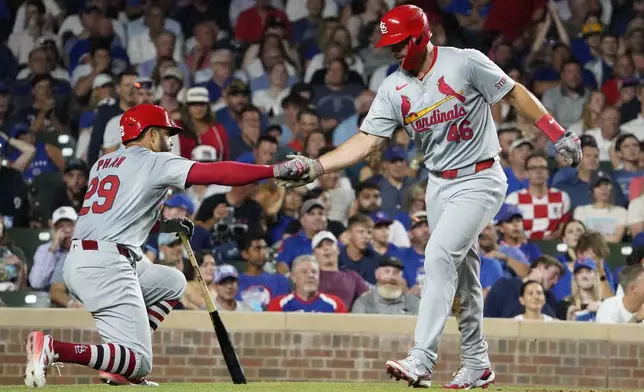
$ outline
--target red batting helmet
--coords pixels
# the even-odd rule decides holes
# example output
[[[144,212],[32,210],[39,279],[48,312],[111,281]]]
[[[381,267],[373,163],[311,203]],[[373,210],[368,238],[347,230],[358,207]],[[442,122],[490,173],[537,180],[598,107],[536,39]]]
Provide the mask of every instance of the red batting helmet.
[[[380,47],[392,45],[401,42],[406,39],[410,38],[407,48],[407,53],[402,64],[402,68],[406,70],[410,70],[418,66],[422,60],[428,43],[432,35],[427,17],[424,11],[419,7],[412,5],[402,5],[394,8],[387,12],[381,19],[380,23],[381,37],[375,47]]]
[[[176,134],[182,129],[174,122],[169,113],[165,108],[151,104],[140,104],[128,109],[123,115],[120,121],[121,140],[124,144],[128,141],[138,138],[146,129],[153,126],[168,129],[171,136]]]

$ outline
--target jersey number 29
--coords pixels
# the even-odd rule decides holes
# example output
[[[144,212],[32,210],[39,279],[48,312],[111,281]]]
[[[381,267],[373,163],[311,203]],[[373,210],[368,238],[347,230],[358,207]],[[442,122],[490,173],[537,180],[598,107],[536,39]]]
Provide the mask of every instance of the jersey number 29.
[[[99,184],[99,180],[96,176],[90,181],[89,186],[84,198],[83,206],[78,214],[81,216],[86,215],[90,210],[96,214],[100,214],[104,213],[112,208],[116,195],[120,186],[120,179],[115,175],[110,175],[102,179]],[[94,195],[96,192],[99,198],[103,199],[99,201],[95,201],[89,205],[85,205]]]
[[[459,125],[455,124],[452,124],[449,129],[447,135],[447,141],[459,143],[462,139],[466,141],[472,139],[473,135],[473,130],[469,126],[471,123],[467,120],[462,120]]]

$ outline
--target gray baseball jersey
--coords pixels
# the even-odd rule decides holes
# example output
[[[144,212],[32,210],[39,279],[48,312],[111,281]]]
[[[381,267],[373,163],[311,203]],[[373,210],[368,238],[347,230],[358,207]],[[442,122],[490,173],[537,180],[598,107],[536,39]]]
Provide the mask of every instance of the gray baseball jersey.
[[[491,112],[490,105],[496,103],[514,87],[515,82],[481,52],[471,49],[460,49],[449,47],[435,47],[433,54],[433,68],[420,80],[400,68],[385,79],[379,89],[376,97],[360,128],[363,132],[390,138],[397,126],[402,125],[423,153],[426,167],[433,172],[465,167],[496,156],[501,150]]]
[[[188,173],[194,162],[170,153],[156,153],[141,147],[122,148],[112,153],[104,155],[95,163],[90,172],[88,189],[76,225],[73,238],[78,239],[109,241],[127,246],[140,256],[140,248],[146,240],[151,229],[161,214],[161,207],[167,195],[168,187],[173,186],[184,190]]]

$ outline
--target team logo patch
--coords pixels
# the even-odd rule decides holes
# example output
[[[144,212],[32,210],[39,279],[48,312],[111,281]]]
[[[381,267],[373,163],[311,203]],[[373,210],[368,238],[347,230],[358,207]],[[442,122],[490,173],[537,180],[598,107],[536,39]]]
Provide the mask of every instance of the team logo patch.
[[[387,26],[386,25],[384,21],[382,21],[381,20],[380,25],[381,34],[387,34],[388,32]]]
[[[456,99],[461,103],[465,103],[466,98],[463,94],[463,90],[455,91],[444,79],[444,77],[440,77],[437,83],[437,90],[446,97],[433,104],[416,112],[411,111],[412,104],[410,98],[404,95],[401,96],[401,112],[403,119],[403,125],[412,125],[414,131],[419,133],[428,131],[432,125],[454,120],[467,115],[465,108],[457,104],[450,110],[446,111],[439,111],[438,107],[451,100]]]

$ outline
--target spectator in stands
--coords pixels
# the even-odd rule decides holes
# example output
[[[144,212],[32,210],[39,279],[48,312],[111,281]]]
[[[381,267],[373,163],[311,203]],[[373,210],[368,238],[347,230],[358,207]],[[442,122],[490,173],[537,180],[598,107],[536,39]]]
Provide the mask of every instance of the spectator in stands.
[[[510,149],[514,142],[521,138],[521,132],[517,128],[509,127],[507,128],[502,128],[498,129],[497,134],[498,139],[501,147],[501,151],[499,155],[501,160],[501,164],[504,169],[511,168],[510,155]]]
[[[51,220],[51,241],[43,244],[38,247],[33,257],[33,265],[29,274],[29,283],[32,288],[38,290],[49,290],[53,283],[58,282],[63,282],[62,275],[64,261],[71,247],[72,236],[78,216],[75,210],[71,207],[67,206],[57,208],[53,213]],[[62,301],[57,301],[59,292],[65,293],[64,284],[61,290],[53,290],[51,294],[53,302],[67,305]]]
[[[537,259],[541,255],[541,251],[537,245],[526,238],[523,227],[523,215],[520,209],[515,205],[504,203],[501,207],[494,220],[498,226],[498,230],[502,237],[500,243],[499,251],[504,254],[526,264],[530,263]]]
[[[171,32],[166,30],[161,32],[156,38],[153,43],[140,43],[146,46],[149,46],[157,53],[148,59],[138,64],[137,69],[139,76],[144,77],[152,77],[155,69],[159,63],[159,59],[171,58],[176,62],[176,66],[179,70],[182,76],[181,77],[182,86],[189,87],[192,79],[192,74],[190,69],[182,61],[182,57],[176,57],[178,52],[181,48],[177,46],[182,43],[177,41],[177,37]],[[139,50],[137,47],[133,50]],[[150,50],[146,47],[146,51]]]
[[[25,256],[23,251],[19,248],[14,246],[10,243],[7,234],[7,230],[11,227],[7,227],[6,222],[13,223],[6,217],[0,217],[0,291],[13,291],[20,290],[26,287],[27,279],[27,266],[25,262]]]
[[[541,312],[551,317],[555,317],[554,309],[556,305],[556,299],[549,290],[555,284],[563,273],[563,268],[560,262],[551,256],[545,255],[536,259],[531,264],[529,273],[522,279],[517,277],[505,277],[500,279],[492,286],[485,299],[484,314],[485,317],[503,318],[511,318],[524,313],[524,307],[519,300],[522,295],[522,288],[526,282],[533,281],[540,283],[545,292],[545,303]]]
[[[230,159],[230,155],[228,137],[226,130],[222,125],[217,123],[209,105],[208,91],[203,87],[192,87],[186,91],[186,105],[182,110],[181,121],[184,131],[178,135],[181,154],[184,158],[190,158],[194,148],[200,145],[207,145],[215,148],[216,156],[215,160],[226,160]]]
[[[47,37],[55,38],[53,26],[52,22],[46,16],[46,10],[42,0],[27,0],[25,3],[25,12],[24,29],[19,31],[15,31],[9,36],[8,45],[19,64],[23,64],[27,63],[29,53],[36,46],[39,39]]]
[[[574,212],[574,219],[581,221],[589,230],[596,231],[602,234],[607,243],[620,243],[626,232],[627,224],[627,210],[623,207],[612,204],[613,197],[612,194],[616,190],[612,180],[608,173],[598,170],[591,184],[591,192],[592,204],[577,207]]]
[[[375,97],[375,93],[370,90],[364,90],[355,98],[355,113],[338,124],[338,126],[334,129],[332,141],[334,146],[339,146],[353,136],[358,131],[361,116],[365,116],[371,106]]]
[[[600,127],[599,122],[600,115],[606,106],[606,96],[600,91],[592,91],[583,108],[580,120],[569,126],[567,130],[574,132],[578,135],[583,135],[586,131]]]
[[[270,87],[267,89],[256,90],[253,94],[253,103],[259,107],[271,117],[275,115],[281,114],[281,102],[290,92],[290,88],[287,84],[289,78],[285,64],[281,62],[272,65],[268,70]]]
[[[185,63],[192,75],[202,71],[209,72],[212,64],[212,57],[215,52],[217,38],[219,33],[219,29],[216,23],[210,20],[206,20],[195,24],[190,33],[193,33],[195,42],[194,47],[187,52],[185,58]],[[184,32],[184,36],[188,37],[190,34]],[[230,66],[232,75],[232,63]],[[190,21],[189,25],[195,23]]]
[[[172,48],[171,54],[174,59],[179,62],[183,59],[183,38],[180,29],[170,29],[166,24],[166,20],[165,11],[159,2],[151,2],[146,6],[145,19],[145,27],[139,32],[132,33],[131,27],[128,32],[129,41],[127,46],[129,58],[132,64],[137,65],[141,64],[149,60],[153,60],[156,56],[167,54],[163,52],[159,53],[156,48]]]
[[[484,228],[479,236],[479,246],[481,262],[480,280],[485,294],[493,284],[499,278],[504,275],[504,269],[508,270],[509,275],[514,276],[522,277],[526,276],[529,270],[529,262],[523,253],[515,252],[514,253],[504,249],[505,252],[501,252],[496,229],[491,223]],[[515,253],[520,254],[521,257],[516,258]],[[500,264],[499,268],[496,267]]]
[[[176,8],[172,15],[173,20],[177,21],[182,28],[184,37],[189,38],[193,33],[192,25],[197,25],[205,21],[209,22],[212,21],[222,30],[227,31],[231,31],[228,14],[222,11],[220,5],[206,0],[190,0],[190,1]],[[198,35],[194,32],[195,39]]]
[[[234,220],[234,223],[249,225],[253,224],[257,226],[263,214],[261,206],[251,199],[257,190],[258,184],[250,184],[242,186],[232,186],[228,192],[215,194],[204,199],[195,217],[196,222],[207,230],[211,232],[216,225],[221,224],[227,226],[230,220]]]
[[[610,249],[603,237],[599,232],[587,231],[581,235],[577,244],[576,251],[577,259],[591,259],[596,263],[602,287],[602,298],[607,298],[613,296],[618,283],[614,277],[606,260],[610,253]]]
[[[639,160],[643,152],[640,144],[637,138],[633,134],[623,133],[617,137],[615,144],[615,154],[621,165],[613,172],[612,178],[614,182],[620,189],[624,196],[629,195],[629,191],[631,179],[644,176],[644,168],[640,167]]]
[[[7,166],[24,173],[31,166],[37,151],[36,147],[30,142],[16,138],[21,132],[28,133],[28,125],[23,123],[18,123],[13,125],[9,136],[0,130],[0,144],[12,147],[15,151],[8,158]],[[32,170],[27,171],[32,175],[34,174]],[[26,180],[32,177],[31,175],[29,178],[25,178]]]
[[[119,149],[121,145],[121,132],[120,121],[123,114],[118,114],[110,119],[107,123],[103,137],[103,143],[102,148],[103,154],[111,153]],[[134,105],[147,104],[153,104],[155,87],[154,83],[151,79],[147,78],[138,77],[134,86]],[[178,147],[173,146],[172,151],[176,153]],[[171,140],[176,140],[177,136],[173,136]]]
[[[630,233],[633,238],[644,231],[644,193],[631,201],[628,207],[627,214],[629,229]]]
[[[371,247],[376,254],[382,256],[393,256],[401,258],[402,249],[389,242],[390,232],[390,226],[395,222],[383,211],[378,211],[370,215],[375,225],[374,226],[372,232]]]
[[[27,227],[29,224],[29,212],[28,189],[25,183],[21,172],[11,167],[4,165],[0,165],[0,189],[5,190],[0,193],[0,215],[4,220],[2,223],[3,228],[8,229],[15,227]],[[4,141],[0,141],[0,161],[4,159]]]
[[[528,238],[532,240],[561,238],[563,224],[571,218],[570,199],[566,193],[554,188],[548,188],[548,161],[545,154],[538,152],[533,152],[525,159],[525,166],[529,183],[527,189],[522,189],[509,194],[506,198],[506,202],[517,206],[523,217],[523,228]]]
[[[602,86],[602,91],[606,96],[606,103],[611,106],[619,104],[620,98],[620,92],[623,82],[627,79],[633,76],[635,70],[632,58],[629,54],[623,54],[617,57],[613,70],[613,77],[605,82]],[[614,39],[617,41],[616,37],[611,36],[610,39]]]
[[[90,57],[88,62],[75,68],[71,76],[71,85],[74,89],[76,96],[80,99],[84,99],[91,91],[94,78],[101,74],[111,72],[111,49],[109,43],[101,39],[90,41]]]
[[[309,101],[298,94],[291,92],[288,96],[283,99],[281,103],[282,110],[282,114],[273,118],[273,122],[278,124],[281,129],[281,137],[278,139],[281,145],[287,145],[293,138],[293,130],[297,128],[299,111],[309,103]]]
[[[216,293],[215,301],[218,309],[226,311],[253,311],[244,303],[236,299],[239,289],[239,276],[235,266],[224,264],[216,268],[214,282]]]
[[[339,258],[340,252],[337,238],[330,231],[322,231],[315,235],[312,240],[312,246],[315,258],[320,267],[320,284],[319,288],[321,292],[335,295],[342,299],[347,309],[351,309],[354,301],[369,289],[363,278],[353,270],[349,269],[339,269]]]
[[[523,313],[512,317],[516,320],[540,320],[546,322],[555,320],[552,316],[543,313],[543,311],[546,300],[543,286],[539,281],[531,280],[526,280],[521,287],[518,300],[524,309]]]
[[[418,296],[422,290],[422,285],[425,279],[425,271],[424,267],[425,259],[425,249],[430,238],[431,234],[427,219],[427,214],[424,210],[413,215],[409,231],[409,235],[411,246],[402,250],[400,255],[404,268],[403,275],[411,292]]]
[[[626,266],[620,274],[620,284],[624,289],[624,295],[611,297],[603,301],[600,306],[596,316],[596,322],[601,323],[621,324],[632,323],[640,324],[644,319],[644,267],[640,264]]]
[[[575,262],[573,272],[574,276],[572,280],[571,294],[559,302],[556,309],[557,318],[561,320],[578,321],[595,321],[596,313],[600,306],[602,298],[602,289],[596,263],[590,259],[583,259]]]
[[[156,103],[169,111],[174,120],[180,120],[182,104],[179,100],[179,95],[185,95],[185,90],[181,92],[183,83],[183,73],[176,67],[170,67],[165,70],[161,76],[161,84],[155,94],[155,99],[159,95]]]
[[[396,315],[406,314],[413,315],[418,314],[419,303],[420,301],[418,296],[406,291],[406,285],[402,276],[403,269],[403,265],[397,257],[381,256],[378,262],[378,267],[375,272],[376,278],[376,284],[374,289],[357,299],[351,313],[383,314]]]
[[[387,147],[383,154],[383,177],[375,182],[379,188],[382,199],[382,209],[390,215],[396,215],[403,207],[404,201],[404,197],[414,182],[406,176],[407,162],[407,158],[405,148],[399,145],[392,145]]]
[[[599,149],[599,160],[603,162],[608,162],[613,161],[612,156],[616,137],[620,134],[620,130],[619,126],[620,122],[620,117],[619,108],[608,106],[603,109],[600,115],[598,121],[599,128],[590,129],[584,133],[593,137],[594,137]]]
[[[552,88],[544,92],[542,100],[544,105],[562,127],[566,128],[578,121],[581,117],[584,105],[590,94],[588,90],[583,85],[582,70],[580,64],[574,61],[568,61],[562,66],[561,81],[560,85]]]
[[[322,40],[324,51],[313,56],[306,66],[304,77],[304,81],[313,85],[320,85],[325,83],[326,74],[334,61],[339,60],[343,60],[346,66],[344,74],[347,84],[353,84],[364,85],[364,64],[361,58],[354,53],[351,48],[350,32],[342,25],[326,28],[324,33],[327,37],[326,44],[326,48],[324,37]]]
[[[56,208],[64,206],[72,206],[78,213],[81,209],[88,184],[89,169],[87,165],[84,161],[78,159],[72,158],[67,163],[64,170],[63,183],[54,193],[51,208],[55,210]]]
[[[306,4],[307,14],[301,19],[294,20],[291,37],[294,44],[299,45],[303,49],[316,43],[319,32],[319,30],[323,25],[323,15],[322,13],[325,6],[325,0],[307,0]]]
[[[282,275],[269,273],[265,271],[265,267],[267,260],[266,253],[267,245],[261,233],[253,232],[239,239],[238,246],[241,258],[245,263],[245,270],[239,277],[239,288],[236,298],[243,303],[249,309],[255,311],[262,311],[266,309],[272,299],[283,294],[287,294],[290,290],[290,285],[288,279]]]
[[[205,78],[196,73],[195,77],[195,81],[199,83],[209,91],[209,100],[215,105],[219,103],[222,98],[224,90],[231,82],[232,80],[234,68],[234,59],[232,51],[228,49],[219,49],[214,51],[210,57],[210,67],[208,70],[209,76],[203,83],[200,79]],[[207,74],[204,70],[203,75]]]
[[[161,233],[158,237],[159,253],[158,258],[155,262],[158,264],[169,266],[183,272],[185,266],[183,252],[184,251],[181,239],[174,233]]]
[[[313,256],[305,254],[299,256],[293,260],[292,271],[291,275],[294,285],[294,289],[292,293],[278,296],[272,299],[268,307],[268,311],[297,312],[336,313],[347,313],[347,309],[342,299],[334,295],[320,292],[319,287],[320,272],[319,265]]]
[[[199,266],[200,272],[204,282],[208,288],[209,292],[213,297],[217,294],[214,283],[216,264],[214,257],[209,252],[198,252],[194,255]],[[206,305],[204,297],[201,290],[200,283],[195,274],[194,278],[187,282],[186,289],[182,298],[181,299],[184,309],[193,310],[202,310],[206,309]]]
[[[571,210],[574,211],[578,206],[591,204],[591,184],[593,177],[593,173],[599,169],[599,151],[593,138],[586,136],[582,138],[582,150],[583,156],[577,169],[561,169],[562,174],[557,173],[553,179],[552,184],[555,187],[569,195],[571,202]],[[621,206],[627,204],[619,188],[613,190],[613,204]]]
[[[298,152],[302,152],[304,148],[304,144],[309,134],[314,131],[321,129],[321,123],[319,115],[313,108],[305,106],[299,109],[296,118],[296,126],[292,130],[292,139],[288,144],[289,147]]]
[[[66,106],[64,102],[57,102],[53,94],[53,78],[48,74],[34,75],[31,79],[31,94],[33,98],[33,102],[31,105],[24,107],[16,112],[15,118],[21,121],[27,120],[31,131],[35,133],[40,133],[55,132],[59,134],[66,134],[70,131],[68,123],[69,114]]]
[[[266,34],[262,39],[259,45],[259,54],[255,59],[249,62],[245,69],[250,81],[250,88],[252,92],[262,89],[269,88],[269,74],[266,72],[276,64],[283,63],[289,76],[286,85],[290,86],[294,84],[298,81],[297,74],[298,72],[293,63],[295,55],[292,54],[287,45],[287,41],[283,40],[280,36],[272,34]]]
[[[273,163],[278,150],[278,141],[274,137],[267,135],[258,138],[257,144],[256,145],[251,152],[247,152],[242,154],[237,158],[237,162],[253,164],[267,165]]]
[[[576,248],[580,237],[586,230],[586,228],[582,222],[573,219],[564,224],[562,232],[562,240],[566,247],[565,252],[556,257],[561,262],[564,267],[564,271],[557,284],[551,289],[557,300],[563,300],[566,296],[570,294],[570,284],[575,263],[577,259]]]
[[[10,114],[9,109],[9,103],[11,98],[11,92],[9,87],[5,82],[0,82],[0,126],[4,126],[8,123]]]
[[[16,81],[27,83],[32,75],[47,73],[49,73],[55,81],[59,83],[63,81],[69,83],[70,79],[69,72],[60,66],[57,49],[54,42],[50,40],[46,40],[38,46],[33,49],[29,54],[27,66],[20,71],[16,76]],[[51,52],[55,53],[56,58],[55,59]]]
[[[123,113],[135,104],[135,84],[137,81],[137,73],[133,70],[128,70],[119,76],[116,91],[118,95],[118,102],[114,105],[104,105],[99,107],[93,127],[87,154],[87,162],[90,167],[94,164],[100,155],[101,149],[103,142],[107,124],[112,118]]]
[[[379,214],[384,212],[382,209],[382,199],[380,190],[376,184],[370,181],[366,181],[357,184],[354,189],[356,196],[356,202],[348,214],[352,216],[354,212],[370,216],[375,219]],[[389,227],[389,234],[388,241],[398,247],[405,248],[410,246],[409,236],[405,227],[399,220],[393,220],[393,222]],[[424,213],[423,209],[414,212]],[[408,219],[408,227],[411,220],[411,216]]]
[[[245,153],[251,153],[256,148],[261,132],[261,113],[259,109],[252,105],[247,105],[240,111],[240,128],[241,132],[238,137],[231,137],[230,142],[230,156],[232,160],[236,160]]]
[[[292,189],[286,189],[281,208],[269,232],[270,236],[270,241],[274,244],[283,239],[288,226],[297,220],[299,212],[303,202],[302,194],[296,190]]]
[[[265,29],[264,26],[266,21],[270,19],[278,19],[288,23],[288,17],[283,11],[272,6],[270,0],[257,0],[255,5],[242,12],[237,19],[234,31],[235,35],[235,39],[244,44],[249,44],[257,42],[260,40]]]
[[[639,111],[638,115],[634,118],[622,124],[621,129],[623,133],[629,133],[635,135],[640,141],[644,141],[644,85],[640,79],[639,83],[637,99],[633,102]],[[621,120],[625,120],[624,118]]]
[[[395,221],[399,221],[407,231],[408,230],[411,222],[411,216],[418,212],[426,210],[426,203],[425,199],[426,189],[426,185],[421,182],[418,182],[410,188],[406,198],[405,199],[404,210],[400,212],[393,217],[395,219],[394,224],[395,226]],[[403,245],[395,244],[401,246]]]
[[[238,79],[234,79],[226,88],[224,96],[226,107],[217,110],[216,115],[217,120],[226,130],[229,136],[229,140],[233,140],[237,138],[241,135],[241,113],[244,108],[250,104],[250,90],[247,84]]]
[[[10,147],[16,145],[22,148],[13,151],[7,157],[13,167],[22,171],[26,181],[31,181],[37,176],[43,173],[62,172],[65,167],[65,162],[61,150],[58,146],[41,141],[37,141],[37,137],[34,132],[30,130],[28,124],[18,122],[13,125],[11,131],[11,138],[8,139]]]
[[[517,139],[509,146],[509,159],[508,159],[510,166],[504,169],[507,179],[508,186],[507,190],[507,194],[523,189],[527,188],[529,183],[528,174],[526,167],[526,159],[534,149],[534,146],[532,142],[526,139]]]
[[[348,77],[349,67],[343,59],[336,59],[331,61],[326,69],[325,81],[324,85],[314,86],[314,90],[313,101],[317,108],[318,113],[322,119],[322,128],[326,131],[333,130],[339,123],[355,114],[355,106],[354,101],[357,97],[364,89],[363,85],[352,83],[348,83]]]
[[[349,269],[354,271],[360,275],[368,284],[376,284],[375,275],[375,271],[378,265],[377,256],[369,246],[371,239],[371,234],[373,227],[373,221],[367,216],[360,214],[356,214],[349,218],[347,226],[347,245],[341,250],[339,264],[342,269]]]

